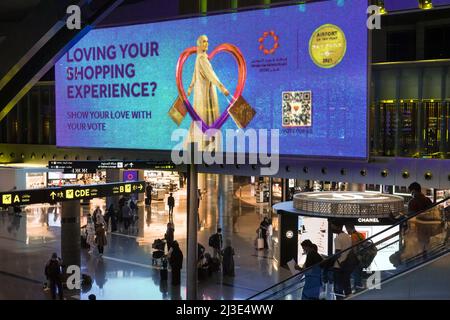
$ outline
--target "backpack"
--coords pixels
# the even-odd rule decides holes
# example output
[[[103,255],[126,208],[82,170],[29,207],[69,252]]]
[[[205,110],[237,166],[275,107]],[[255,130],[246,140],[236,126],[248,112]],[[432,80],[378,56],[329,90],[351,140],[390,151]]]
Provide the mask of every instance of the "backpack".
[[[56,277],[61,274],[61,271],[59,262],[56,260],[50,260],[47,266],[46,267],[45,273],[47,277],[52,278]]]
[[[377,254],[377,250],[378,250],[375,245],[371,240],[369,240],[362,243],[357,247],[356,256],[362,268],[368,268],[372,263],[374,259]]]
[[[339,260],[337,260],[341,270],[345,271],[350,272],[354,271],[356,267],[360,264],[360,262],[357,256],[354,252],[353,250],[349,250],[346,258],[343,262],[339,262]]]

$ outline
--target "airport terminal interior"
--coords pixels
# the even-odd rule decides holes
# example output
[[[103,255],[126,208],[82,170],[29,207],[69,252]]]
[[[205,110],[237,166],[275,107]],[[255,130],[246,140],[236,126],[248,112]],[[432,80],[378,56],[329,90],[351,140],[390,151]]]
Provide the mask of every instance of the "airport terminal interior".
[[[0,300],[450,300],[450,0],[320,0],[298,1],[272,0],[114,0],[9,0],[0,2],[0,236]]]

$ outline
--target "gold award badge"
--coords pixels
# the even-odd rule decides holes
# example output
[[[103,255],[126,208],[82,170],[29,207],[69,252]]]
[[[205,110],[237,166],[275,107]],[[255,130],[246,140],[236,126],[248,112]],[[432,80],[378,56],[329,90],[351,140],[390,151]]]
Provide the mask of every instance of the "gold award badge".
[[[324,24],[315,30],[310,39],[309,46],[309,51],[311,58],[316,65],[322,68],[330,68],[334,67],[341,62],[345,55],[346,51],[346,40],[344,32],[337,26],[332,24]]]

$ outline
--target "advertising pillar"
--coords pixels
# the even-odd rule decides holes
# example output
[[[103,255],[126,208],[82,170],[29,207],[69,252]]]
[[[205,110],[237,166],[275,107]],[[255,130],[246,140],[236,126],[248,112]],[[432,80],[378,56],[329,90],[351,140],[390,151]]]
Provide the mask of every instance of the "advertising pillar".
[[[72,265],[76,265],[80,266],[80,259],[81,261],[80,252],[80,200],[72,200],[74,201],[63,202],[62,205],[61,232],[61,253],[64,265],[68,266]]]
[[[121,181],[120,176],[120,170],[114,169],[108,169],[110,170],[106,170],[106,183],[120,182]],[[113,197],[107,197],[106,200],[106,206],[107,210],[109,208],[111,204],[114,204],[114,207],[117,211],[119,207],[119,199],[118,195]]]

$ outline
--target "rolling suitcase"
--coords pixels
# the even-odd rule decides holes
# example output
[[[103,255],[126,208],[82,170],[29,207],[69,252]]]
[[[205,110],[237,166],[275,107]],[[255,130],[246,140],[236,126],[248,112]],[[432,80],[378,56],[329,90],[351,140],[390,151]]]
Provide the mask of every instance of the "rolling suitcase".
[[[259,250],[264,249],[264,239],[262,238],[258,238],[257,241],[257,249]]]

